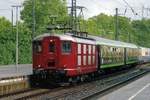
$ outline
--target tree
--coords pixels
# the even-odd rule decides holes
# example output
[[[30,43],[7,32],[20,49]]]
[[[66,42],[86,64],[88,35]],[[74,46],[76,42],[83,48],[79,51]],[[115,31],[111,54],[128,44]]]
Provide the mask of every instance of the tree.
[[[66,19],[67,15],[66,1],[64,0],[35,0],[35,13],[36,29],[36,35],[40,34],[44,32],[47,32],[46,27],[47,29],[47,27],[50,23],[50,16],[57,16],[57,21],[64,21]],[[32,1],[34,0],[25,0],[23,5],[24,7],[23,11],[21,13],[21,17],[24,22],[28,27],[30,30],[31,32],[32,28],[32,24],[33,26],[32,21],[33,23],[32,15],[32,11],[33,5]],[[57,23],[56,21],[55,23]]]
[[[16,60],[16,27],[14,27],[14,31],[12,33],[12,26],[11,22],[3,17],[2,18],[0,17],[0,46],[1,47],[0,50],[0,65],[9,64],[15,64]],[[30,32],[24,23],[19,22],[19,63],[23,64],[26,63],[31,63],[31,56],[32,58],[31,51],[31,38],[29,34],[31,34]]]
[[[150,19],[141,19],[143,20],[138,20],[132,21],[132,25],[134,30],[135,35],[136,39],[135,37],[135,41],[138,45],[143,46],[150,47],[150,43],[149,45],[150,39],[149,40],[150,36],[150,33],[149,35],[150,31]]]
[[[150,43],[149,45],[150,39],[149,41],[150,35],[150,19],[134,20],[131,21],[129,18],[121,16],[118,16],[118,23],[119,39],[120,41],[129,42],[131,42],[140,46],[150,47]],[[112,39],[114,39],[115,34],[114,29],[114,22],[115,16],[109,16],[104,14],[100,14],[97,16],[93,16],[95,17],[90,18],[86,21],[87,25],[87,30],[90,34],[95,35],[101,36],[105,38]]]
[[[114,21],[113,16],[109,16],[105,14],[101,13],[103,14],[99,14],[98,16],[91,17],[93,18],[88,19],[87,23],[88,27],[87,31],[88,29],[88,33],[89,32],[94,34],[97,35],[108,38],[113,39],[114,29]]]
[[[32,50],[31,43],[32,45],[32,40],[30,35],[31,33],[27,27],[24,23],[19,23],[19,63],[23,64],[27,64],[32,63]]]
[[[119,36],[120,40],[127,42],[129,42],[129,34],[130,35],[132,35],[132,27],[130,19],[126,17],[120,16],[118,18],[118,22],[119,26],[118,24]],[[133,36],[130,36],[131,37]]]
[[[11,28],[12,30],[11,24],[8,20],[3,17],[0,17],[0,28],[1,26],[0,31],[0,62],[1,66],[3,64],[14,64],[15,60],[15,36],[16,35],[12,34],[12,32]]]

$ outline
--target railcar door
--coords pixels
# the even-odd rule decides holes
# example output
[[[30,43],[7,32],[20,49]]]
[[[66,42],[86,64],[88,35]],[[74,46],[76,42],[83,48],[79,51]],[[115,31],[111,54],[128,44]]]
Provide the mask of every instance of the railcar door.
[[[59,48],[58,44],[59,46],[59,39],[56,37],[49,37],[45,39],[44,44],[45,44],[44,47],[45,48],[44,55],[43,56],[45,57],[43,57],[45,65],[47,69],[55,69],[58,64],[58,58],[59,60],[58,56],[59,52],[58,53]]]
[[[42,58],[41,60],[42,56],[41,58],[43,51],[42,41],[40,40],[37,40],[33,41],[32,45],[33,43],[33,52],[32,50],[33,56],[32,54],[33,58],[33,68],[41,68]]]
[[[101,62],[101,47],[102,46],[98,45],[96,46],[98,54],[97,52],[98,55],[97,56],[98,61],[97,59],[98,70],[100,70]]]
[[[61,49],[60,52],[61,50],[61,56],[60,67],[66,68],[70,69],[73,65],[74,61],[73,55],[74,53],[73,52],[73,48],[72,47],[73,43],[70,41],[61,41],[61,47],[60,45]]]

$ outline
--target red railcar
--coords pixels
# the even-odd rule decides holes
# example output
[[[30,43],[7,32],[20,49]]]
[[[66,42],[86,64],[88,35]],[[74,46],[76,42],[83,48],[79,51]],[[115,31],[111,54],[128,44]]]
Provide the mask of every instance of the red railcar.
[[[85,75],[92,73],[97,71],[97,62],[96,60],[97,56],[96,44],[95,40],[87,38],[82,38],[74,36],[68,35],[59,35],[57,34],[53,35],[47,34],[43,34],[45,35],[41,35],[35,38],[33,42],[33,65],[34,73],[44,73],[42,74],[48,73],[50,73],[46,75],[50,75],[53,73],[54,77],[55,76],[59,75],[57,76],[73,77]]]

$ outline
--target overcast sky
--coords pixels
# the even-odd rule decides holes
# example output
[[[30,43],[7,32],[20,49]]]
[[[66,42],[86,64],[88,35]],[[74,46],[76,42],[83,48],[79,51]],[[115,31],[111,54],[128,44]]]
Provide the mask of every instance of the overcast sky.
[[[142,13],[141,14],[142,10],[142,6],[146,7],[150,7],[150,2],[147,0],[125,0],[131,5],[129,6],[133,7],[134,11],[138,13],[138,16],[135,16],[130,9],[123,0],[77,0],[78,3],[76,3],[80,6],[83,6],[87,8],[87,9],[84,10],[84,14],[86,18],[88,18],[99,14],[100,13],[105,13],[111,15],[109,14],[114,15],[115,13],[115,8],[119,8],[119,14],[124,14],[126,8],[128,7],[127,11],[125,15],[125,16],[130,17],[136,19],[134,18],[138,18],[141,17]],[[20,5],[22,4],[24,0],[0,0],[0,16],[4,16],[10,20],[11,18],[11,6],[14,5],[18,4]],[[145,9],[144,15],[145,17],[150,16],[150,12],[146,12],[146,11]],[[72,3],[71,2],[71,0],[68,0],[68,4]],[[14,11],[15,13],[15,8]]]

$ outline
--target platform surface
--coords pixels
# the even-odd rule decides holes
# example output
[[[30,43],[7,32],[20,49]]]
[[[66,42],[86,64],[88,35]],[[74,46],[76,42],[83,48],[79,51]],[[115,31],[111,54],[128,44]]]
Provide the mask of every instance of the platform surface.
[[[32,64],[21,64],[20,66],[19,64],[17,68],[16,65],[3,65],[5,66],[1,65],[0,66],[0,80],[2,78],[6,78],[20,76],[25,76],[33,74],[32,73]]]
[[[127,85],[120,88],[121,89],[117,89],[117,90],[112,92],[108,94],[98,98],[97,96],[96,99],[99,100],[150,100],[150,74],[147,74],[147,75]]]

